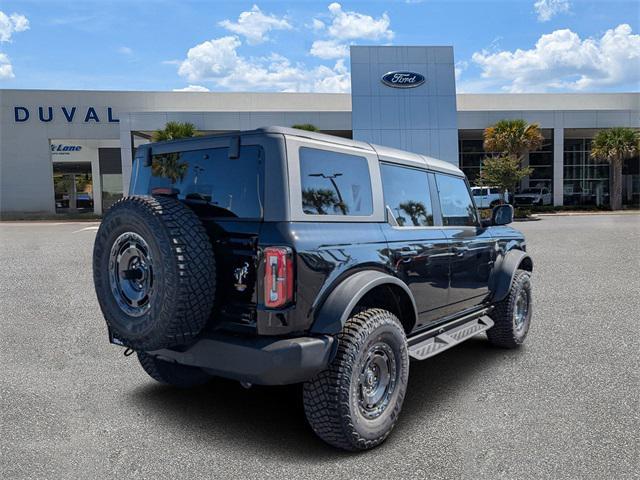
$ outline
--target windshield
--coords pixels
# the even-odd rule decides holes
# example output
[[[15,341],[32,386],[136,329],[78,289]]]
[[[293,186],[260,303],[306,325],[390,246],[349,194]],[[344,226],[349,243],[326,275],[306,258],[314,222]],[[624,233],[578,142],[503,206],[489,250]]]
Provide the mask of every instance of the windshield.
[[[541,190],[539,189],[528,188],[521,191],[520,193],[525,194],[540,194]]]

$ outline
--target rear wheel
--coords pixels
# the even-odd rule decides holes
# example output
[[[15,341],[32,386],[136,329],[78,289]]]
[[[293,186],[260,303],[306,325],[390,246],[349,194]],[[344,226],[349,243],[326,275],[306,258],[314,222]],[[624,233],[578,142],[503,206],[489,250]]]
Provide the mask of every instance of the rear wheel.
[[[507,297],[496,305],[494,310],[490,315],[496,324],[487,331],[488,340],[494,345],[505,348],[516,348],[524,342],[529,329],[532,316],[532,293],[530,272],[523,270],[517,270],[512,281],[511,288]]]
[[[174,386],[181,388],[189,388],[207,383],[212,378],[200,368],[178,364],[159,359],[144,352],[138,352],[137,355],[141,365],[147,374],[155,380],[161,383]]]
[[[402,407],[407,385],[409,368],[407,343],[404,331],[397,317],[388,311],[380,309],[367,309],[351,317],[346,323],[341,333],[337,335],[338,349],[334,359],[328,368],[303,385],[303,397],[305,414],[314,432],[326,442],[336,447],[348,450],[365,450],[380,444],[387,438],[394,426]]]

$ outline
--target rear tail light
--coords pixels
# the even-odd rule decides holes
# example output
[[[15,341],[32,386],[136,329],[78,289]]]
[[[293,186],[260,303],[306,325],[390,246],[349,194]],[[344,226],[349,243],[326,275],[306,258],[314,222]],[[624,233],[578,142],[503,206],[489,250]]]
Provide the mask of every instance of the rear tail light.
[[[264,303],[267,308],[277,308],[285,306],[293,300],[294,282],[293,259],[292,249],[286,247],[268,247],[264,249],[265,267],[265,278]]]

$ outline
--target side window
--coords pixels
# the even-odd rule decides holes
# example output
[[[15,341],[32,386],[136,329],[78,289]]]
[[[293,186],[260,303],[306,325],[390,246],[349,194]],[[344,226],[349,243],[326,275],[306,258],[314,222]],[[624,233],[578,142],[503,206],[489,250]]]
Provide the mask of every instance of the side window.
[[[373,215],[373,205],[371,183],[367,159],[364,157],[326,150],[305,147],[301,147],[299,151],[303,213],[317,215],[335,215],[368,216]]]
[[[443,219],[443,226],[477,226],[477,221],[476,211],[468,191],[467,185],[463,178],[440,174],[436,174],[436,180]]]
[[[491,188],[490,191],[491,194],[499,194],[500,192],[501,191],[497,188]]]
[[[421,170],[387,164],[380,164],[385,203],[391,210],[399,226],[433,226],[433,211],[429,192],[427,172]]]

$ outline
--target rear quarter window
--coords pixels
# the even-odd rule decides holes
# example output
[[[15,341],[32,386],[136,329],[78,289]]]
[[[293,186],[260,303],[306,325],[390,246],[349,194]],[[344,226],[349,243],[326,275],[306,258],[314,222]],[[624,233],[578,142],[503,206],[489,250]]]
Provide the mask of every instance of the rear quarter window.
[[[305,147],[301,147],[299,151],[302,203],[303,213],[311,215],[355,216],[369,216],[373,214],[373,205],[371,183],[368,162],[365,157],[327,150]]]

